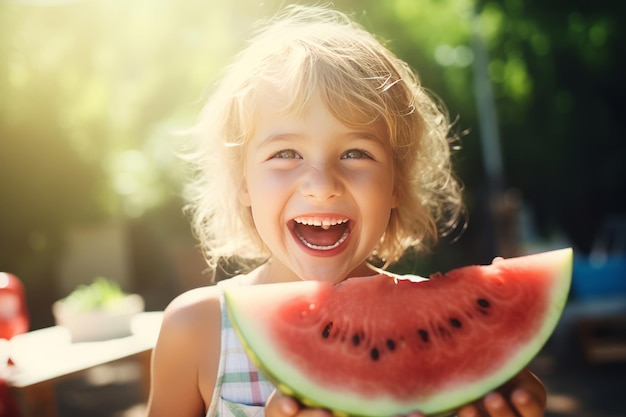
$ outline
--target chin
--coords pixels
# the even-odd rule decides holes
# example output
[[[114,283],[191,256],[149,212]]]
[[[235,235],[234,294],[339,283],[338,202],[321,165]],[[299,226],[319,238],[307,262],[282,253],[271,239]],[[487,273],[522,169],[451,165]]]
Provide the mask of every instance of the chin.
[[[314,271],[309,270],[308,272],[299,275],[301,280],[308,281],[314,281],[327,282],[333,284],[337,284],[345,280],[348,276],[347,272],[343,272],[343,271],[338,274],[336,268],[331,271],[328,270],[328,268],[320,268],[320,270]]]

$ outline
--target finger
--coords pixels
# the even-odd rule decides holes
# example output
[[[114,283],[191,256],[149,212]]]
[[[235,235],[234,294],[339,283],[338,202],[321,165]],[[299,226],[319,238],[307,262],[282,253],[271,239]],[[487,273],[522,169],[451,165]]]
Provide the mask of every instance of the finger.
[[[298,412],[300,407],[296,400],[283,394],[279,391],[275,390],[268,399],[265,406],[265,414],[269,417],[288,417],[295,416]]]
[[[462,407],[457,413],[457,417],[480,417],[481,415],[480,411],[479,410],[476,405],[470,404],[472,405],[467,405]]]
[[[484,406],[488,414],[492,417],[516,417],[516,413],[507,402],[503,396],[503,395],[497,392],[494,392],[487,395],[483,400]]]
[[[302,408],[298,414],[298,417],[333,417],[331,413],[327,410],[318,408]]]
[[[511,395],[511,401],[521,417],[538,417],[543,416],[543,406],[528,392],[524,390],[520,389],[515,389]]]
[[[545,408],[547,396],[545,388],[539,378],[528,370],[524,370],[515,377],[498,389],[502,394],[510,398],[510,397],[515,390],[519,389],[523,390],[533,397],[534,400],[543,408]]]

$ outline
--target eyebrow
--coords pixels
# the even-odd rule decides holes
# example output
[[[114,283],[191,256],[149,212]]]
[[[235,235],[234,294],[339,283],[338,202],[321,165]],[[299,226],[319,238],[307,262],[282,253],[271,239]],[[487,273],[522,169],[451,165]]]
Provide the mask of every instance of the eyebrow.
[[[302,138],[306,136],[302,134],[292,133],[279,133],[277,134],[271,134],[261,139],[258,143],[256,147],[258,148],[270,143],[277,142],[294,138]]]
[[[380,146],[386,149],[391,147],[391,143],[379,135],[372,131],[362,131],[358,131],[348,132],[345,136],[354,140],[364,141],[367,143],[371,143],[377,146]]]
[[[363,130],[349,131],[342,133],[336,136],[341,137],[359,139],[370,141],[378,142],[384,145],[385,141],[376,133]],[[300,138],[306,138],[308,135],[305,133],[278,133],[274,134],[270,134],[259,141],[258,145],[259,147],[271,142],[283,140],[287,140],[293,138],[297,139]]]
[[[348,136],[353,136],[359,139],[363,139],[370,140],[382,143],[384,143],[383,139],[377,134],[373,132],[365,131],[355,131],[353,132],[349,132],[345,135]]]

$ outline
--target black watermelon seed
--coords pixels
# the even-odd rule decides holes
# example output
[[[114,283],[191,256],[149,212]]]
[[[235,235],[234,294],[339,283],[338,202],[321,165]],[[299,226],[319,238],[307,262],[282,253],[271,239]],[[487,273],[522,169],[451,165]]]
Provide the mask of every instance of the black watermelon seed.
[[[377,348],[373,348],[370,352],[370,357],[371,355],[372,360],[376,361],[379,359],[380,355],[380,354]]]
[[[429,343],[429,335],[428,331],[423,329],[419,329],[418,332],[419,335],[423,342]]]
[[[461,328],[462,326],[462,325],[461,321],[455,318],[451,318],[450,320],[450,324],[455,328]]]
[[[354,346],[358,346],[360,343],[361,339],[359,334],[354,334],[352,337],[352,342]]]
[[[477,304],[481,307],[486,308],[490,307],[490,302],[487,300],[482,298],[477,300]]]
[[[322,337],[326,339],[327,338],[330,336],[330,332],[333,326],[333,322],[329,322],[324,328],[322,332]]]
[[[394,341],[392,339],[388,339],[386,342],[386,344],[389,350],[395,350],[396,345]]]

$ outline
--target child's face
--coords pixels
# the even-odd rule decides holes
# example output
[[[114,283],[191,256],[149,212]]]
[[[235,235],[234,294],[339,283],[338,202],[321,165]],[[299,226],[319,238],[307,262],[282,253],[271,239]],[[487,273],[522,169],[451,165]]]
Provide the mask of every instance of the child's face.
[[[280,280],[297,279],[338,282],[350,276],[372,274],[365,263],[386,229],[392,208],[396,207],[396,197],[394,193],[394,170],[392,156],[386,139],[378,135],[374,129],[349,128],[332,116],[319,96],[312,100],[304,113],[300,116],[280,112],[286,103],[285,97],[268,89],[265,94],[260,94],[254,126],[256,130],[247,147],[244,184],[240,194],[240,201],[251,209],[257,230],[272,254],[271,270]]]

